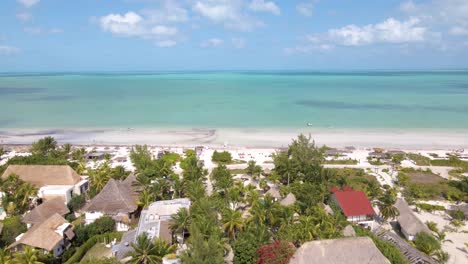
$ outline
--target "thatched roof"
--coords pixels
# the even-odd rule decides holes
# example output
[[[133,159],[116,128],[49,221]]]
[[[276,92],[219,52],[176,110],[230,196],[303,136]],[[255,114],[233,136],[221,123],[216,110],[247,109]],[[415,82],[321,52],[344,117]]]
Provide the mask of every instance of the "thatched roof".
[[[399,198],[395,204],[396,208],[398,209],[400,214],[397,218],[397,220],[401,228],[409,235],[414,236],[420,232],[425,232],[430,234],[431,232],[425,224],[415,216],[413,212],[404,199]]]
[[[296,198],[295,198],[294,194],[290,193],[282,200],[281,200],[280,204],[284,206],[288,206],[292,205],[296,202]]]
[[[11,174],[15,174],[19,176],[23,181],[28,182],[39,188],[48,185],[74,185],[81,181],[81,177],[68,165],[9,165],[2,176],[3,180]]]
[[[85,208],[85,211],[89,212],[92,211],[101,212],[107,214],[112,214],[116,215],[120,213],[131,213],[137,210],[137,206],[138,194],[135,190],[132,184],[135,178],[133,175],[129,175],[125,181],[118,181],[111,178],[104,187],[89,203]]]
[[[68,208],[65,204],[65,202],[62,197],[58,197],[53,199],[46,201],[32,210],[28,213],[22,218],[22,222],[33,225],[38,224],[46,220],[56,213],[62,216],[64,216],[70,212]]]
[[[343,230],[342,232],[343,236],[348,237],[355,237],[356,235],[355,231],[352,226],[353,225],[347,225]]]
[[[280,195],[279,188],[276,186],[272,186],[266,193],[266,194],[270,194],[273,198],[277,198],[277,199],[281,198],[281,193]]]
[[[292,264],[325,264],[348,263],[362,263],[385,264],[389,264],[390,262],[378,249],[369,237],[359,237],[355,238],[345,238],[313,241],[307,242],[300,247],[293,256],[289,263]]]
[[[24,233],[20,239],[9,246],[8,248],[12,248],[21,245],[27,245],[36,248],[40,248],[48,251],[52,251],[57,244],[61,242],[64,238],[64,234],[59,233],[61,229],[68,228],[69,224],[63,217],[58,214],[54,214],[43,222],[30,228],[26,233]],[[70,231],[66,231],[66,233],[70,233]]]

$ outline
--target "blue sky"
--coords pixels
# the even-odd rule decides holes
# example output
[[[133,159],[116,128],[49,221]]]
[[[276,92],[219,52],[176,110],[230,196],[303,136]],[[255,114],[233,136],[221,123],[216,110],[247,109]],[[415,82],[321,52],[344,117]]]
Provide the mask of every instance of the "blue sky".
[[[170,70],[307,69],[316,70],[339,69],[391,69],[468,68],[468,0],[387,0],[383,1],[367,0],[159,0],[84,0],[74,1],[52,0],[1,0],[0,5],[0,71],[159,71]]]

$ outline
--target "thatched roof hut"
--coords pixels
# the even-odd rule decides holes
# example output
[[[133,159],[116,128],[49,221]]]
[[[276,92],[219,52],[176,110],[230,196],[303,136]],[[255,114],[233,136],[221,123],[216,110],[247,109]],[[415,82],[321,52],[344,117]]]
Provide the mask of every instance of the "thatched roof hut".
[[[425,232],[430,234],[432,232],[428,228],[419,218],[415,216],[413,212],[404,199],[399,198],[395,204],[395,205],[399,212],[399,216],[397,216],[397,220],[400,226],[402,232],[408,240],[413,240],[418,232]]]
[[[296,198],[295,198],[294,194],[290,193],[282,200],[281,200],[280,204],[284,206],[288,206],[292,205],[296,202]]]
[[[378,249],[369,237],[358,237],[354,238],[344,238],[324,240],[312,241],[304,243],[295,253],[289,263],[292,264],[325,264],[348,263],[362,263],[385,264],[389,264],[390,262]]]
[[[46,201],[29,212],[22,217],[22,222],[33,225],[41,223],[49,218],[53,215],[57,213],[61,216],[64,216],[70,212],[68,208],[65,204],[65,202],[62,197],[57,197]]]
[[[21,180],[28,182],[39,188],[48,185],[74,185],[80,182],[81,178],[70,166],[66,165],[9,165],[5,171],[2,176],[3,179],[7,178],[10,174],[14,174],[18,175]]]

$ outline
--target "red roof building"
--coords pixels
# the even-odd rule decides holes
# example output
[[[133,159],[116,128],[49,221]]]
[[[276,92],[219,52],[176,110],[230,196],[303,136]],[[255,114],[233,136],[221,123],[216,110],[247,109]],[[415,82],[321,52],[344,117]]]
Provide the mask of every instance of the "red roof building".
[[[341,209],[343,213],[347,218],[348,221],[356,223],[363,225],[372,227],[372,223],[374,219],[375,212],[370,202],[364,192],[360,191],[356,191],[347,186],[345,186],[342,191],[336,188],[332,189],[333,191],[332,199]]]

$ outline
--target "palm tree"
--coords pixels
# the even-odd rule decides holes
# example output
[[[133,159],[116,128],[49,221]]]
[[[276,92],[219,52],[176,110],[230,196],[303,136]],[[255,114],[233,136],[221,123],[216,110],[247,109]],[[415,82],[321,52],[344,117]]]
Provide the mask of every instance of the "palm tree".
[[[396,201],[396,191],[393,189],[389,189],[380,199],[377,203],[379,207],[381,217],[382,217],[384,221],[386,221],[390,218],[393,219],[400,214],[398,210],[394,205]]]
[[[18,191],[18,194],[23,196],[21,201],[20,202],[21,206],[26,206],[29,202],[29,198],[31,197],[35,197],[37,194],[37,188],[35,188],[32,184],[25,182],[20,187]]]
[[[38,261],[38,253],[40,253],[33,248],[31,247],[24,247],[23,249],[23,253],[19,253],[15,254],[14,261],[14,263],[21,264],[45,264],[42,262]]]
[[[0,263],[3,264],[10,264],[12,263],[12,259],[11,254],[10,252],[4,249],[0,249]]]
[[[126,255],[131,257],[130,263],[135,264],[158,264],[162,263],[162,258],[167,255],[175,252],[176,247],[168,245],[166,242],[158,238],[153,242],[151,241],[146,233],[144,233],[136,238],[136,243],[132,243],[132,248],[135,250]]]
[[[147,207],[148,206],[155,201],[153,194],[148,190],[146,190],[146,189],[142,191],[139,198],[138,205],[143,208]]]
[[[235,240],[235,232],[242,229],[243,227],[243,221],[242,216],[240,211],[236,210],[232,210],[228,208],[223,212],[222,217],[222,221],[224,230],[230,235],[233,240]]]
[[[254,160],[250,160],[246,169],[246,173],[254,179],[259,176],[262,172],[262,170],[261,166],[256,165],[256,162]]]
[[[182,244],[184,243],[185,231],[189,225],[190,223],[190,216],[189,211],[185,208],[180,208],[176,214],[172,215],[172,220],[170,226],[171,230],[176,233],[181,232],[182,236]]]
[[[447,263],[450,257],[450,255],[446,252],[442,250],[437,250],[432,256],[440,263]]]

